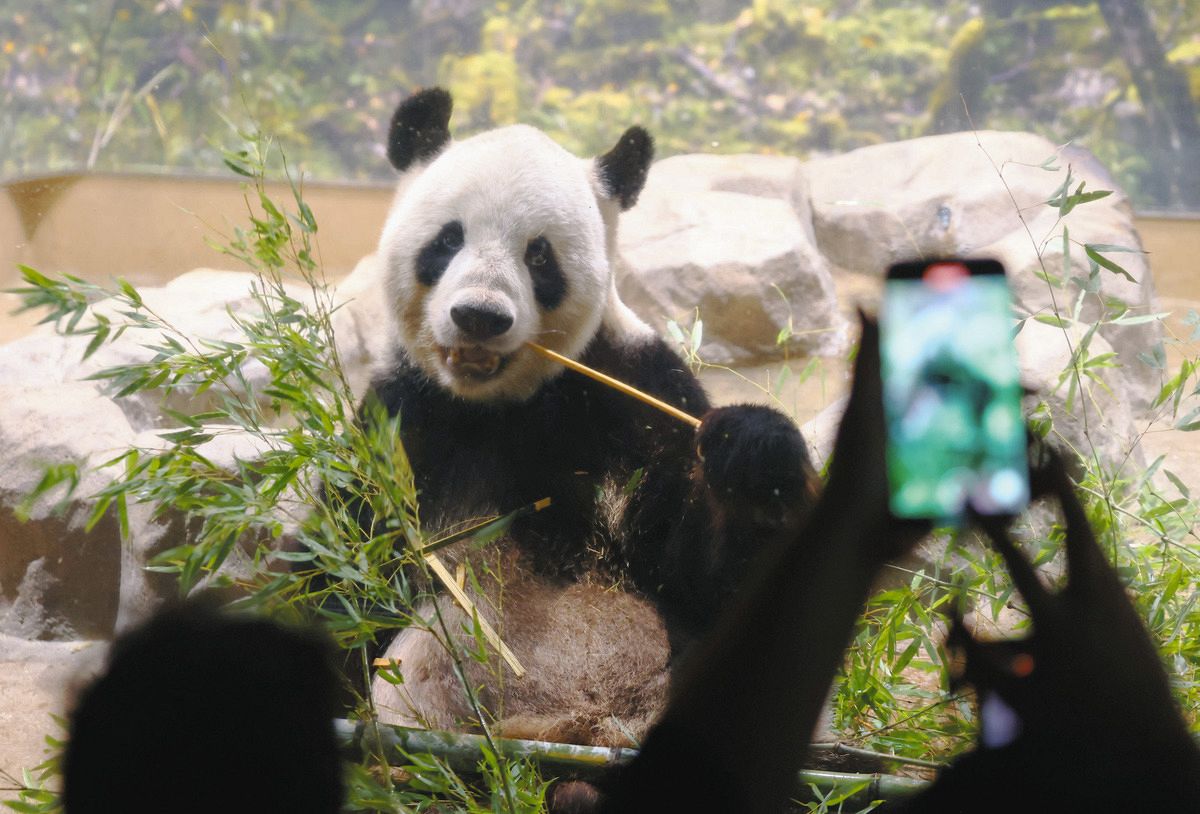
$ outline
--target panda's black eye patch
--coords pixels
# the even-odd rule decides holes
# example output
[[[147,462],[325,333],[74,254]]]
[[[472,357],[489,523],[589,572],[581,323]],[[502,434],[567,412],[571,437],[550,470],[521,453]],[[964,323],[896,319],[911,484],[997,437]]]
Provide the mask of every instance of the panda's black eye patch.
[[[464,230],[461,222],[453,221],[443,225],[438,234],[421,249],[416,260],[416,272],[418,281],[423,285],[432,286],[437,282],[453,258],[464,245]]]
[[[552,310],[562,303],[566,293],[566,281],[550,243],[545,237],[538,237],[528,242],[524,258],[524,262],[530,272],[536,301],[545,309]]]

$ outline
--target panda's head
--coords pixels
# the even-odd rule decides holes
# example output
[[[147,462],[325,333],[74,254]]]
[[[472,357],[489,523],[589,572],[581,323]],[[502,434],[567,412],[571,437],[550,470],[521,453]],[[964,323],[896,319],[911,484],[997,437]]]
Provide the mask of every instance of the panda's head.
[[[452,141],[448,129],[452,101],[448,93],[435,87],[404,100],[393,116],[388,143],[388,159],[403,175],[380,242],[390,306],[395,310],[403,352],[432,379],[460,397],[477,400],[524,400],[561,369],[524,346],[529,340],[576,358],[605,321],[620,321],[622,330],[643,328],[616,297],[612,267],[617,213],[633,205],[644,183],[653,151],[651,138],[642,128],[629,128],[610,152],[589,161],[572,155],[536,129],[519,125],[493,130],[462,141]]]

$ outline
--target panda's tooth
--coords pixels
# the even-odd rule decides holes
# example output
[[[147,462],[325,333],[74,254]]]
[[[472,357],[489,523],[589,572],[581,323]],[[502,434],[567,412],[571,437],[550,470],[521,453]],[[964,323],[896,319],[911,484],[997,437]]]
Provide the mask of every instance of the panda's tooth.
[[[444,349],[444,356],[445,364],[458,375],[479,378],[485,378],[496,374],[503,365],[505,359],[501,354],[490,351],[480,346],[459,346]]]

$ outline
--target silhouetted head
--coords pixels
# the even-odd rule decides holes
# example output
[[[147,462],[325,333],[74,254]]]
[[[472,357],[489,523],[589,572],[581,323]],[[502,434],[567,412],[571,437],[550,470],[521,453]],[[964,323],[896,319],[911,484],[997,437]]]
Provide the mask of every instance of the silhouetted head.
[[[68,814],[127,812],[222,812],[338,812],[343,794],[340,762],[333,726],[336,686],[329,642],[309,631],[286,628],[265,619],[227,615],[205,606],[188,604],[164,612],[113,643],[107,668],[82,694],[71,717],[64,766],[64,805]]]

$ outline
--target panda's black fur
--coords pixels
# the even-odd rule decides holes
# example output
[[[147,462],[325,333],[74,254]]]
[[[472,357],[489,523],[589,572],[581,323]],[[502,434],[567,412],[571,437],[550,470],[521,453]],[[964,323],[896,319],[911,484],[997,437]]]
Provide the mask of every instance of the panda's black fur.
[[[575,579],[598,567],[614,578],[626,578],[656,602],[669,621],[668,630],[690,636],[707,629],[727,593],[735,586],[748,558],[781,529],[794,526],[810,489],[804,444],[790,421],[767,407],[744,406],[711,413],[704,390],[677,355],[660,340],[628,349],[601,333],[592,341],[580,361],[687,411],[709,416],[698,440],[691,426],[571,370],[548,382],[527,402],[481,404],[456,398],[404,361],[375,385],[375,393],[391,415],[402,415],[402,437],[415,477],[422,514],[436,517],[462,513],[473,492],[486,484],[486,504],[515,509],[549,496],[552,507],[516,520],[512,533],[536,571],[554,579]],[[630,492],[621,530],[603,528],[599,514],[605,480]]]
[[[557,190],[535,190],[512,208],[514,222],[524,216],[530,225],[510,236],[505,206],[510,175],[482,187],[495,203],[478,216],[476,197],[463,195],[466,216],[442,199],[442,187],[428,185],[416,193],[407,173],[421,174],[449,153],[450,95],[433,88],[403,102],[393,118],[387,155],[406,175],[379,250],[400,328],[396,355],[372,384],[373,397],[400,419],[401,437],[414,473],[423,524],[429,532],[551,498],[550,508],[517,519],[504,539],[483,552],[444,552],[447,559],[472,561],[475,599],[532,674],[518,679],[502,667],[467,670],[504,735],[616,742],[638,737],[662,704],[667,663],[711,624],[757,550],[795,532],[811,498],[814,478],[801,437],[791,419],[767,407],[745,405],[714,410],[684,361],[619,302],[612,279],[616,213],[637,201],[652,158],[652,140],[640,127],[628,130],[613,149]],[[406,629],[388,649],[406,679],[401,689],[376,679],[372,693],[397,723],[464,726],[472,711],[460,701],[456,666],[428,634]],[[504,139],[525,146],[548,166],[529,170],[539,178],[576,160],[530,128],[510,128],[480,137],[503,140],[496,154],[467,153],[475,172],[499,173],[498,164],[511,161],[512,195],[519,197],[526,166]],[[600,383],[536,357],[510,334],[529,328],[521,322],[538,320],[530,336],[702,419],[699,430]],[[470,623],[445,599],[436,606],[450,628]],[[491,150],[486,140],[469,149]]]

